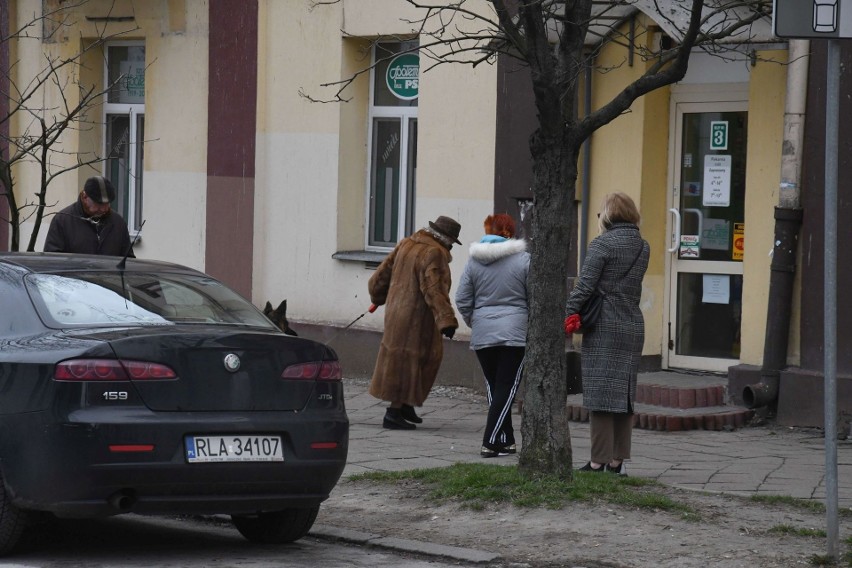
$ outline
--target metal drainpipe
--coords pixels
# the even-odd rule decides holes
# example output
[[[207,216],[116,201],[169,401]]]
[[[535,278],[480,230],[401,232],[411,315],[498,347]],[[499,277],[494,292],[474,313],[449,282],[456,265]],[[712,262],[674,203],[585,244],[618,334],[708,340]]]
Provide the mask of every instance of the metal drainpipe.
[[[809,60],[809,40],[790,40],[788,48],[789,58],[780,187],[779,196],[779,205],[775,207],[775,234],[771,267],[767,322],[760,382],[745,386],[742,395],[745,405],[752,409],[775,404],[778,395],[781,369],[786,366],[794,280],[795,276],[798,235],[802,220],[802,210],[800,204],[800,179],[802,144],[806,107],[806,94]]]

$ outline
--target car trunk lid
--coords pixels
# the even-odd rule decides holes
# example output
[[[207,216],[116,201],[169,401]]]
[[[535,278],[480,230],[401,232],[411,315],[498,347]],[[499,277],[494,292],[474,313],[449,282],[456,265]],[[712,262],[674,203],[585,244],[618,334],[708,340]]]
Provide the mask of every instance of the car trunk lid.
[[[118,359],[161,363],[176,371],[177,378],[170,380],[133,380],[134,385],[147,407],[157,411],[278,411],[297,410],[304,407],[314,389],[315,380],[295,379],[281,379],[282,372],[289,366],[307,362],[337,359],[331,350],[313,341],[276,333],[249,332],[239,329],[224,329],[220,326],[158,326],[85,333],[89,337],[108,341]]]

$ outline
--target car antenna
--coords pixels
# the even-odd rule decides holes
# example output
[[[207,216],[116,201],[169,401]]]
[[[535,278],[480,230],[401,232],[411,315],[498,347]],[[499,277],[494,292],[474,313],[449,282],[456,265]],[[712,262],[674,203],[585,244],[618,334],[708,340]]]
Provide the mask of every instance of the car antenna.
[[[143,220],[139,227],[133,240],[129,246],[124,256],[117,266],[118,269],[123,271],[125,269],[126,261],[132,251],[134,246],[138,239],[146,220]]]

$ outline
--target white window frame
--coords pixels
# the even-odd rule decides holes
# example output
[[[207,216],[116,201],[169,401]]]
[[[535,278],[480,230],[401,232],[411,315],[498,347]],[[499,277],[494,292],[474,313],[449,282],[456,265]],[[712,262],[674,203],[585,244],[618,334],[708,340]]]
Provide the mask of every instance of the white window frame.
[[[375,106],[375,82],[376,47],[374,44],[371,55],[371,68],[369,84],[369,106],[367,136],[368,144],[366,186],[365,237],[365,250],[372,251],[387,251],[393,249],[393,245],[376,245],[371,243],[373,224],[371,196],[373,180],[373,160],[374,124],[376,118],[392,118],[400,120],[400,171],[397,192],[400,212],[397,221],[397,243],[413,231],[413,211],[414,203],[409,203],[408,194],[408,163],[410,134],[409,129],[412,120],[418,120],[418,112],[419,106]],[[416,186],[416,175],[415,173],[414,187],[411,193],[415,196]]]
[[[128,116],[129,130],[129,138],[128,143],[132,158],[127,165],[128,172],[127,203],[127,214],[125,219],[132,234],[138,234],[141,228],[142,212],[142,207],[137,205],[140,201],[140,193],[144,195],[142,184],[142,172],[144,165],[141,155],[143,148],[137,146],[137,140],[142,143],[139,139],[138,124],[140,117],[144,122],[145,108],[145,103],[118,103],[110,102],[105,94],[104,99],[102,119],[103,128],[102,145],[104,160],[102,164],[102,173],[108,177],[108,158],[110,152],[107,128],[109,116],[124,115]],[[104,59],[103,82],[105,88],[109,86],[109,51],[111,47],[146,47],[145,41],[115,41],[104,44]],[[114,182],[117,191],[121,191],[118,184]]]

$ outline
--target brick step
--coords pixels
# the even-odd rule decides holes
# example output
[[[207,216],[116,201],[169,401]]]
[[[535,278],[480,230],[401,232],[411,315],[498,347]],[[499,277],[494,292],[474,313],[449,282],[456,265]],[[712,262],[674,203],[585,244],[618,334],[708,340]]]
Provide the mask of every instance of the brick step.
[[[679,409],[686,409],[721,406],[725,404],[726,388],[721,384],[713,384],[706,386],[678,386],[644,383],[640,382],[637,386],[636,402],[649,405]]]
[[[727,405],[727,377],[709,374],[668,371],[639,373],[634,418],[634,428],[663,431],[706,430],[730,430],[746,426],[754,416],[754,411],[741,407]],[[588,422],[588,411],[582,407],[582,394],[571,394],[566,398],[570,421]]]
[[[634,407],[634,428],[661,431],[712,430],[716,431],[737,429],[743,427],[749,423],[754,415],[754,411],[742,407],[718,405],[683,409],[636,403]],[[573,395],[568,397],[567,408],[570,420],[577,422],[588,422],[588,410],[583,407],[581,395]]]

